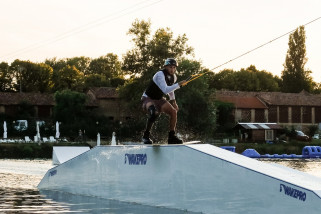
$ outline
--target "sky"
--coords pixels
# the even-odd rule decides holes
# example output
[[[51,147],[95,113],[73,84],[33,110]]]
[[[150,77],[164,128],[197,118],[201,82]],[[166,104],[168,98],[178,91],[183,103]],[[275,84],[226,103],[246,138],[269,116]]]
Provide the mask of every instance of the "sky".
[[[135,19],[142,20],[150,20],[152,33],[161,28],[169,27],[176,37],[185,33],[188,40],[187,44],[194,48],[195,59],[202,62],[203,67],[212,69],[227,62],[228,63],[212,71],[217,72],[226,68],[237,70],[255,65],[258,70],[264,70],[280,77],[288,48],[289,34],[268,44],[268,42],[316,19],[317,20],[305,26],[306,36],[306,48],[308,61],[305,68],[311,70],[314,81],[321,82],[321,0],[315,0],[210,0],[200,0],[196,1],[186,0],[71,0],[0,0],[0,62],[6,62],[10,63],[16,59],[42,62],[46,59],[55,57],[59,59],[83,56],[95,58],[111,53],[117,54],[120,60],[128,50],[133,48],[131,38],[127,33]],[[263,47],[230,62],[229,61],[263,44]]]

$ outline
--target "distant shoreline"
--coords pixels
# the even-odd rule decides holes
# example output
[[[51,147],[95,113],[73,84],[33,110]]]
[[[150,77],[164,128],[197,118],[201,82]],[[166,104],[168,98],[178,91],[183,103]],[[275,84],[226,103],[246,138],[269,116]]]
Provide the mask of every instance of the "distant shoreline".
[[[52,159],[52,151],[53,146],[88,146],[92,147],[94,146],[87,143],[43,143],[39,144],[35,143],[0,143],[0,159],[37,159]],[[247,149],[255,149],[258,153],[263,154],[294,154],[301,155],[304,146],[321,146],[320,140],[314,140],[311,142],[305,142],[295,141],[287,143],[274,144],[256,143],[238,143],[216,144],[212,144],[219,147],[222,146],[236,146],[235,151],[240,154]]]
[[[33,159],[31,160],[38,159],[52,159],[52,151],[53,146],[89,146],[88,144],[82,143],[58,143],[60,144],[54,143],[43,143],[39,144],[35,143],[4,143],[0,144],[0,159]]]

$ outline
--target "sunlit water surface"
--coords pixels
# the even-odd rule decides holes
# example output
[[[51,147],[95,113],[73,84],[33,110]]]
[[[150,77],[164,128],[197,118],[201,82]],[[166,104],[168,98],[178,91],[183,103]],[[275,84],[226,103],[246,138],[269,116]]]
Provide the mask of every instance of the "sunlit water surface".
[[[48,169],[52,168],[52,160],[6,160],[0,160],[0,213],[98,213],[119,214],[130,213],[145,214],[154,213],[159,214],[163,213],[170,214],[193,213],[185,211],[172,209],[168,209],[160,207],[145,206],[137,204],[124,202],[113,200],[109,200],[93,197],[88,197],[53,191],[38,191],[37,186]],[[263,162],[276,163],[308,173],[321,178],[321,159],[309,160],[262,160]]]

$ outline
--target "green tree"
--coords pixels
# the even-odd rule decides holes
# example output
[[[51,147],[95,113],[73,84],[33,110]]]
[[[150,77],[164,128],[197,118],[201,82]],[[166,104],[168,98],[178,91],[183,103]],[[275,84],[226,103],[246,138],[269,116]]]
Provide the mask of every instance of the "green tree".
[[[132,40],[134,44],[134,48],[125,54],[123,60],[123,69],[126,73],[132,77],[140,77],[139,79],[145,81],[150,80],[154,73],[150,71],[155,71],[159,69],[163,66],[164,59],[174,57],[179,60],[184,56],[188,55],[192,55],[194,49],[187,45],[187,39],[185,34],[181,35],[176,38],[174,38],[173,32],[168,28],[161,28],[156,31],[154,35],[150,35],[151,31],[150,29],[151,25],[150,21],[141,21],[135,20],[128,32],[129,35],[133,36]]]
[[[274,76],[270,73],[265,71],[261,71],[257,70],[255,66],[252,65],[245,69],[242,68],[240,71],[235,71],[228,69],[223,70],[215,74],[210,75],[210,88],[221,89],[233,90],[248,91],[278,91],[280,87],[279,88],[279,83],[280,79],[276,76]]]
[[[82,56],[83,57],[79,57],[60,59],[54,58],[50,59],[46,59],[44,62],[53,68],[53,72],[51,78],[52,83],[52,87],[51,91],[54,92],[58,90],[70,89],[71,90],[82,91],[87,87],[84,85],[85,79],[85,75],[89,75],[90,58]]]
[[[289,92],[296,93],[305,90],[311,92],[314,84],[312,79],[310,75],[311,71],[305,69],[304,67],[307,61],[306,54],[306,49],[305,42],[306,38],[304,26],[301,26],[295,30],[289,37],[289,43],[288,41],[289,48],[286,57],[284,66],[284,70],[282,72],[282,77],[283,82],[282,91],[285,92]]]
[[[56,104],[54,108],[54,115],[56,120],[66,123],[72,123],[76,122],[77,118],[79,118],[85,115],[85,110],[86,96],[85,94],[69,90],[62,90],[64,91],[60,91],[56,92],[54,96]]]
[[[37,78],[34,79],[34,84],[36,88],[35,91],[38,91],[42,93],[44,92],[48,92],[50,89],[52,84],[50,80],[52,75],[52,68],[49,66],[43,63],[38,63],[40,64],[35,64],[33,72],[35,72],[37,75],[38,73]]]
[[[85,82],[86,88],[93,87],[108,87],[112,86],[113,87],[117,87],[124,84],[125,83],[124,74],[121,68],[121,63],[119,60],[117,55],[110,53],[108,53],[108,54],[92,60],[89,66],[89,75],[85,75]]]
[[[242,68],[240,71],[235,71],[230,69],[226,69],[219,72],[215,74],[209,74],[209,82],[210,88],[214,88],[219,90],[223,89],[232,90],[237,91],[235,90],[246,91],[279,91],[280,87],[279,84],[280,80],[277,76],[273,76],[270,72],[262,71],[257,70],[255,66],[253,65],[245,69]]]
[[[180,122],[177,127],[184,130],[189,133],[193,132],[194,133],[200,136],[213,136],[216,129],[216,109],[214,97],[215,97],[215,89],[209,88],[209,77],[206,75],[189,83],[186,86],[175,92],[178,98],[178,105],[181,107],[178,113],[178,117],[180,118]],[[185,79],[191,75],[197,73],[204,73],[210,71],[207,69],[202,67],[201,63],[195,60],[183,59],[179,65],[178,78]]]
[[[89,66],[91,62],[91,59],[89,57],[82,56],[80,57],[67,58],[66,60],[66,64],[72,67],[72,66],[76,66],[74,67],[80,72],[84,74],[82,75],[86,75],[89,74]]]
[[[313,93],[318,94],[320,94],[321,92],[321,83],[316,83],[316,85],[315,85]]]
[[[79,129],[84,129],[84,125],[87,118],[88,114],[85,107],[86,101],[86,96],[85,94],[69,90],[65,90],[61,91],[57,91],[54,96],[56,104],[54,107],[54,119],[63,123],[62,128],[63,128],[62,132],[66,133],[67,135],[72,136],[77,135]]]
[[[53,91],[68,89],[76,91],[82,92],[84,88],[84,75],[74,66],[66,65],[66,66],[60,69],[61,70],[56,70],[53,72],[52,79],[53,87]]]
[[[209,87],[211,88],[220,90],[223,89],[235,90],[234,88],[235,84],[234,75],[233,77],[234,71],[231,69],[225,69],[215,74],[213,73],[208,74],[209,78]]]
[[[261,71],[257,73],[257,77],[260,84],[260,87],[256,90],[259,91],[271,91],[269,92],[276,91],[280,91],[280,82],[282,81],[279,77],[275,75],[273,77],[273,74],[269,72],[263,71]]]
[[[62,59],[60,59],[58,60],[55,56],[54,58],[48,59],[46,59],[44,63],[50,66],[51,68],[52,66],[53,72],[55,72],[62,69],[63,68],[67,65],[67,64],[66,60]]]
[[[81,56],[82,57],[78,57],[68,58],[58,59],[55,57],[50,59],[46,59],[44,63],[50,65],[48,66],[52,67],[54,72],[60,70],[68,65],[71,67],[74,66],[77,70],[85,75],[89,74],[89,67],[91,60],[89,57]]]
[[[106,79],[111,79],[115,77],[119,77],[123,76],[121,68],[121,63],[118,59],[118,56],[114,54],[110,53],[107,54],[107,55],[91,60],[89,67],[89,73],[92,74],[97,74],[105,76]]]
[[[18,111],[16,117],[17,115],[17,119],[21,119],[22,118],[28,120],[29,120],[33,117],[35,116],[35,110],[33,106],[29,103],[26,101],[21,101],[19,104]]]
[[[114,122],[107,118],[103,116],[96,114],[92,107],[88,109],[88,100],[86,94],[74,91],[68,90],[57,91],[54,96],[56,104],[54,107],[54,121],[62,122],[60,128],[64,136],[69,136],[73,139],[79,137],[79,130],[81,130],[84,137],[94,139],[96,139],[98,131],[102,136],[111,136],[112,132],[115,131],[115,125],[119,126],[119,122]]]
[[[217,108],[217,128],[219,132],[224,132],[229,131],[233,128],[235,124],[233,119],[232,112],[234,108],[234,104],[230,103],[227,103],[219,101],[215,101],[215,104]]]
[[[20,89],[24,92],[46,92],[50,90],[51,82],[50,83],[50,78],[52,74],[52,68],[49,66],[43,63],[35,63],[28,61],[24,61],[16,60],[12,63],[11,64],[10,69],[13,74],[13,79],[16,83],[14,87],[16,91],[20,91]]]
[[[124,78],[120,77],[114,77],[116,78],[112,78],[110,81],[110,85],[113,87],[117,87],[116,88],[120,86],[123,86],[125,84],[126,80]]]
[[[248,91],[278,91],[279,89],[278,80],[278,76],[274,76],[270,73],[263,70],[261,71],[257,70],[255,66],[253,65],[252,65],[245,69],[241,69],[238,73],[237,71],[236,76],[237,81],[236,84],[238,88],[237,89],[237,90]]]
[[[12,82],[12,77],[11,77],[8,63],[4,62],[0,63],[0,91],[3,92],[7,92],[12,91],[14,90]]]
[[[82,91],[87,89],[91,87],[117,87],[124,84],[125,80],[124,75],[121,69],[121,63],[118,59],[117,55],[110,53],[95,59],[91,59],[87,57],[77,57],[60,59],[54,58],[45,60],[45,63],[53,68],[52,83],[53,83],[52,92],[68,88],[72,90]]]
[[[259,86],[259,82],[257,78],[256,77],[256,70],[254,71],[250,71],[243,69],[239,70],[241,71],[235,73],[236,77],[234,78],[236,79],[235,86],[241,91],[256,91],[256,90]]]
[[[89,74],[91,75],[87,75],[84,80],[85,89],[89,89],[91,87],[106,87],[110,86],[110,81],[105,79],[107,78],[106,77],[102,75],[98,74]]]

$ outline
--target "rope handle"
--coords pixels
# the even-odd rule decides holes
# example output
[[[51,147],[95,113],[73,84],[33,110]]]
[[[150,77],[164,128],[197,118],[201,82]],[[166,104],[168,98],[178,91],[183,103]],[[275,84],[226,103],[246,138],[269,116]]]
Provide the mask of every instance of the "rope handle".
[[[185,86],[186,85],[190,82],[204,75],[206,73],[201,73],[203,74],[196,74],[192,75],[185,80],[185,81],[187,81],[180,86]]]

